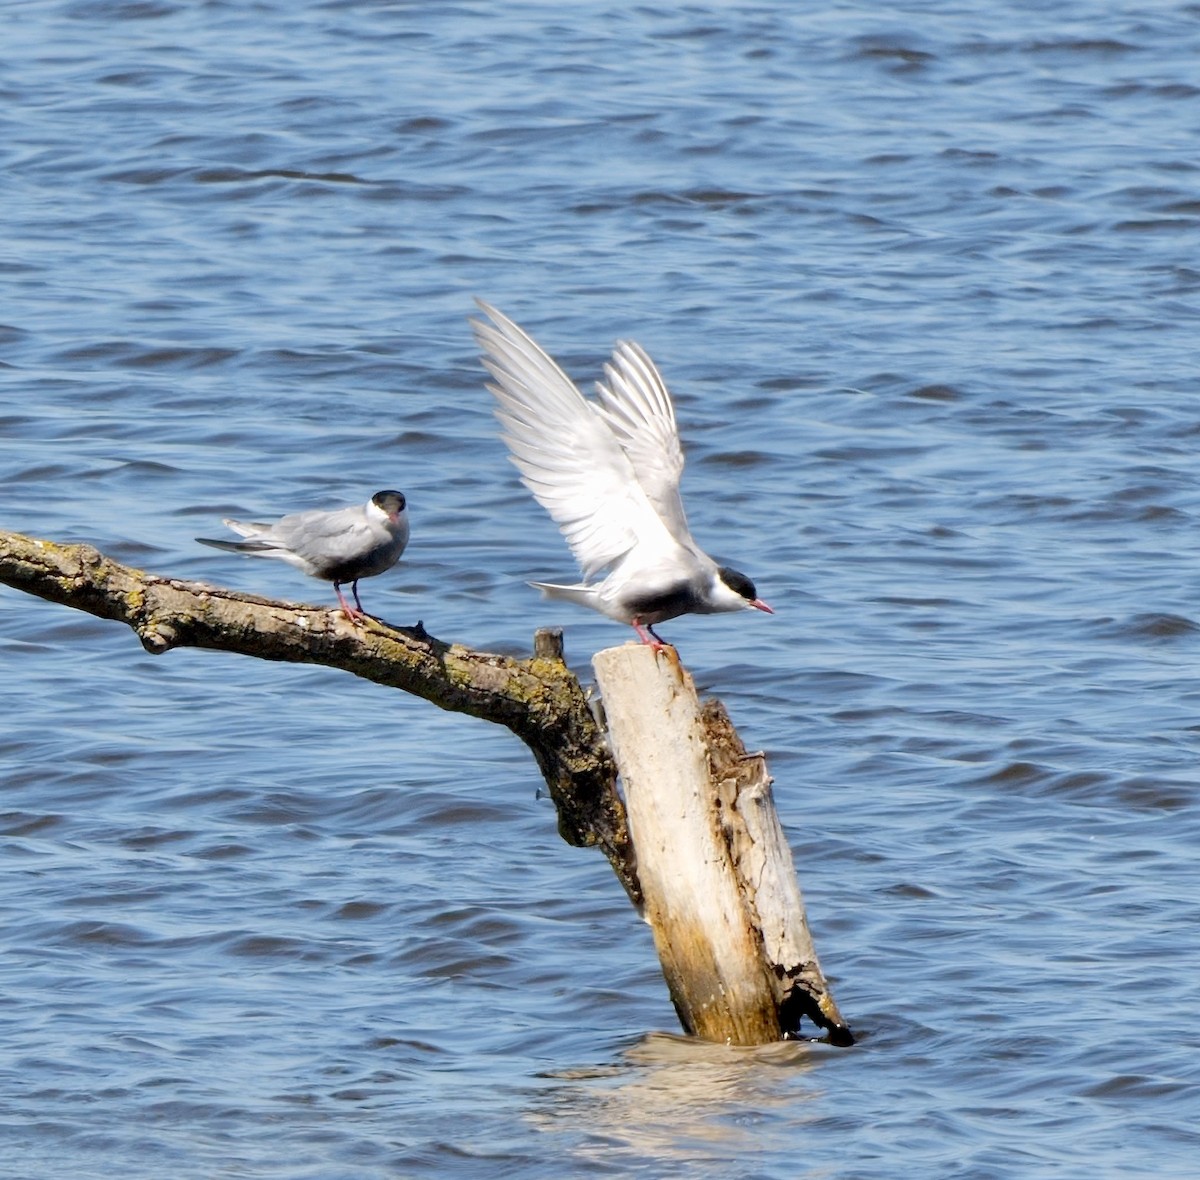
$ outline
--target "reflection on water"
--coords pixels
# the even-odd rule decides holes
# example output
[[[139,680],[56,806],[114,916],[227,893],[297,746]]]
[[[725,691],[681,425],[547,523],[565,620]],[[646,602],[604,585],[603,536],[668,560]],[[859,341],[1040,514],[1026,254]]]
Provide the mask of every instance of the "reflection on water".
[[[760,1128],[785,1116],[789,1123],[803,1123],[796,1107],[817,1097],[808,1078],[824,1048],[799,1041],[752,1047],[716,1045],[662,1032],[649,1034],[621,1053],[620,1062],[609,1066],[555,1071],[546,1075],[561,1085],[540,1093],[528,1120],[540,1131],[570,1138],[570,1157],[610,1165],[652,1157],[668,1167],[695,1161],[697,1155],[733,1162],[753,1153]]]

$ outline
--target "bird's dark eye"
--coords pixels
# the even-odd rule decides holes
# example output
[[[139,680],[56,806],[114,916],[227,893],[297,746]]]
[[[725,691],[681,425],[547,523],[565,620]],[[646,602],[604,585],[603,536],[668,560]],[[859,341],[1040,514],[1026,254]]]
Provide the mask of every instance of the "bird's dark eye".
[[[719,567],[718,574],[725,585],[745,599],[752,601],[758,597],[754,584],[749,578],[737,571],[728,567]]]

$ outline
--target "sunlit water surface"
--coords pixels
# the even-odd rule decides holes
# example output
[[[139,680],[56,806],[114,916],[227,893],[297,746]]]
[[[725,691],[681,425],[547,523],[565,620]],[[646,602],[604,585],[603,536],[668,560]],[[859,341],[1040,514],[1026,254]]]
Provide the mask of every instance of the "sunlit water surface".
[[[190,651],[149,658],[128,630],[0,589],[0,745],[4,939],[0,981],[0,1152],[6,1177],[979,1177],[1194,1177],[1200,1155],[1196,982],[1200,974],[1200,528],[1200,334],[1200,7],[1173,3],[836,5],[262,2],[9,4],[0,108],[0,526],[61,540],[85,540],[138,567],[326,605],[331,592],[287,568],[197,547],[225,515],[261,518],[399,487],[410,497],[414,539],[400,567],[361,588],[384,618],[495,651],[524,652],[537,625],[563,624],[573,664],[626,635],[604,619],[539,601],[524,579],[573,577],[569,552],[504,460],[466,322],[477,294],[515,315],[584,383],[593,380],[616,337],[635,337],[658,360],[675,392],[689,456],[684,495],[700,542],[753,577],[777,615],[681,620],[665,627],[704,688],[724,698],[749,745],[767,750],[823,963],[861,1043],[850,1051],[804,1042],[748,1052],[681,1039],[649,938],[601,857],[562,844],[529,755],[509,734],[335,672]]]

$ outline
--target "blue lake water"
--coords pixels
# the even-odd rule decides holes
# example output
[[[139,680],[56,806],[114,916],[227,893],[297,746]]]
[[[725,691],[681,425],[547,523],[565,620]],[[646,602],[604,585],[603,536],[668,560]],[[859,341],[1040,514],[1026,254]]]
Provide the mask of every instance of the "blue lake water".
[[[530,756],[509,734],[338,673],[185,650],[151,659],[128,630],[0,588],[0,1153],[5,1177],[838,1177],[1193,1177],[1200,1157],[1200,947],[1200,379],[1200,6],[1175,3],[634,4],[32,1],[0,11],[0,526],[98,548],[145,569],[308,602],[332,603],[328,586],[194,544],[226,515],[256,519],[404,490],[413,536],[401,566],[361,587],[371,610],[447,639],[519,654],[539,625],[562,625],[574,666],[627,633],[595,615],[538,600],[524,579],[572,579],[571,555],[504,458],[466,322],[478,294],[517,318],[586,387],[620,336],[641,342],[673,387],[689,458],[683,493],[700,543],[752,577],[778,614],[680,620],[664,626],[703,688],[724,698],[748,746],[767,750],[823,965],[860,1043],[736,1050],[681,1038],[648,936],[600,855],[563,845]]]

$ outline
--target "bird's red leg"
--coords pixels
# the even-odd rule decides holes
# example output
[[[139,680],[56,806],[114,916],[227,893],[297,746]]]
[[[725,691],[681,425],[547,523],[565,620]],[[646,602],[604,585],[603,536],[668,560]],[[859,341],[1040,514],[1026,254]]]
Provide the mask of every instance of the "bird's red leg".
[[[333,583],[335,591],[344,613],[349,620],[353,622],[362,617],[363,613],[361,609],[357,610],[349,605],[342,593],[339,582],[336,581]],[[357,602],[357,593],[355,593],[356,600]]]
[[[656,651],[662,650],[667,645],[654,634],[651,629],[642,625],[639,618],[635,617],[631,623],[641,642],[652,647]]]

